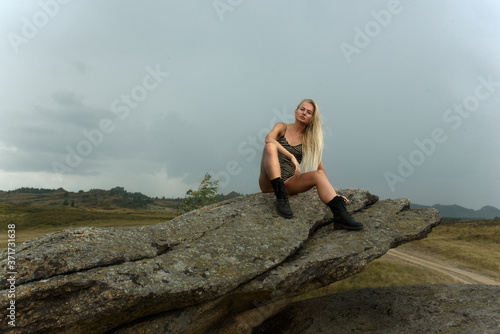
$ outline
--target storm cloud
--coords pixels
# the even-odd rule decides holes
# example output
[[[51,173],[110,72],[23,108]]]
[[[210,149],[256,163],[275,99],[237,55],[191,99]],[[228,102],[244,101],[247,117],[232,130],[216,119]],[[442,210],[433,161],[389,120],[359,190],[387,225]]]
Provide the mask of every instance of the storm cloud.
[[[276,121],[293,122],[294,107],[305,97],[317,100],[325,125],[324,166],[334,186],[364,188],[384,198],[406,197],[419,204],[458,204],[475,210],[485,205],[500,207],[499,155],[500,51],[500,4],[493,0],[447,1],[272,1],[99,1],[4,1],[0,5],[2,63],[0,119],[0,190],[24,187],[64,188],[73,191],[120,186],[152,196],[183,197],[187,190],[197,186],[207,171],[221,179],[222,192],[258,193],[257,181],[264,135]]]

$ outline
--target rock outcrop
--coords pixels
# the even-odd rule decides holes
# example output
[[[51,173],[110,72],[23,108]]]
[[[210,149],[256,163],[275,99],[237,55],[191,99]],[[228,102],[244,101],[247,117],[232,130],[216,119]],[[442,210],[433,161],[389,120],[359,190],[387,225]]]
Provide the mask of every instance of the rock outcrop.
[[[409,209],[409,200],[403,199],[378,201],[378,197],[364,190],[348,189],[338,191],[350,199],[348,209],[356,219],[365,223],[363,231],[349,231],[338,229],[331,222],[332,214],[313,190],[289,198],[295,215],[293,219],[284,219],[276,214],[273,194],[252,194],[212,205],[157,225],[133,228],[76,228],[50,234],[17,245],[15,285],[15,333],[250,333],[252,329],[287,306],[295,295],[333,283],[362,271],[367,264],[400,244],[425,237],[441,221],[436,209]],[[0,316],[6,320],[6,310],[12,300],[7,292],[12,282],[5,274],[1,279]],[[4,269],[7,264],[7,252],[1,251],[0,262]],[[4,320],[0,325],[0,330],[12,329]]]
[[[329,333],[360,333],[364,332],[386,334],[415,333],[456,333],[479,334],[500,332],[500,286],[476,285],[410,285],[397,287],[371,288],[340,293],[293,303],[275,316],[266,321],[255,331],[262,334],[306,334]]]

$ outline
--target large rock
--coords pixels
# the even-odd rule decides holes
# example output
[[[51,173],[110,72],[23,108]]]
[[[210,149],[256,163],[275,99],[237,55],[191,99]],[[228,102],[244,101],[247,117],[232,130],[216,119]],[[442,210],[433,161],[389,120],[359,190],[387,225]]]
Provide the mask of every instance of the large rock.
[[[61,231],[19,244],[16,249],[15,298],[9,296],[11,282],[5,274],[1,281],[0,316],[6,320],[8,303],[15,300],[16,333],[205,333],[246,333],[288,305],[293,297],[306,291],[327,285],[360,272],[371,261],[385,254],[390,248],[409,241],[425,237],[441,220],[436,209],[410,210],[408,199],[378,201],[377,197],[363,190],[347,189],[340,192],[351,199],[348,209],[367,226],[361,231],[337,230],[331,222],[332,213],[319,199],[314,190],[290,198],[295,218],[285,219],[276,215],[274,194],[255,194],[237,198],[188,213],[168,222],[152,226],[133,228],[80,228]],[[0,257],[3,269],[7,264],[7,252],[3,251]],[[0,330],[10,329],[4,320],[0,325]]]
[[[370,288],[345,292],[294,303],[288,306],[277,315],[265,321],[256,332],[264,334],[360,333],[364,332],[386,334],[415,333],[456,333],[479,334],[500,332],[500,286],[474,285],[412,285],[397,287]]]

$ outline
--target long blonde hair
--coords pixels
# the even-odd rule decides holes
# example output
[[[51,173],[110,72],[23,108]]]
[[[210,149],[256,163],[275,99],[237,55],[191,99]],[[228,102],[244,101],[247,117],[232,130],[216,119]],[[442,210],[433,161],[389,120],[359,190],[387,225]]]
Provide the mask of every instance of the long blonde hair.
[[[305,172],[310,171],[317,170],[322,160],[323,140],[322,125],[322,121],[318,106],[314,100],[310,99],[303,99],[296,108],[298,109],[302,103],[306,102],[312,104],[314,108],[313,115],[309,123],[304,130],[302,141],[303,157],[303,165]]]

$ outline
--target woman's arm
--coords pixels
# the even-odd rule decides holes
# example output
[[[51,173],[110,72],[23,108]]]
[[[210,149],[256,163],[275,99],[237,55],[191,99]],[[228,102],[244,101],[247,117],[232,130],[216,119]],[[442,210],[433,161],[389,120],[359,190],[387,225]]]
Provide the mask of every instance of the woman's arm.
[[[292,154],[285,149],[277,140],[277,138],[281,137],[284,133],[286,128],[286,124],[281,122],[276,124],[275,125],[271,131],[267,134],[265,138],[265,142],[266,144],[271,143],[275,144],[277,147],[279,152],[286,156],[286,157],[291,158]]]
[[[284,133],[286,128],[286,124],[282,122],[278,122],[273,128],[267,135],[265,139],[265,144],[271,143],[275,144],[278,149],[278,152],[284,155],[289,159],[290,159],[295,170],[296,175],[300,174],[301,168],[300,170],[300,165],[293,154],[286,150],[276,139],[285,134]]]

